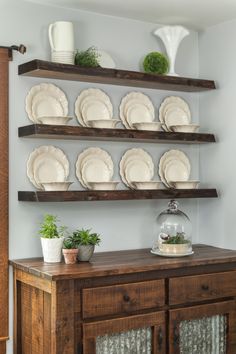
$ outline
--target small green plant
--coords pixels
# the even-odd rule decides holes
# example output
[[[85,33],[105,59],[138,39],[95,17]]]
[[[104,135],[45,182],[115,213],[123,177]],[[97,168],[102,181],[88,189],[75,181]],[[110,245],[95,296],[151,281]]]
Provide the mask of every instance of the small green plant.
[[[163,75],[167,73],[169,69],[169,62],[167,58],[164,54],[157,52],[152,52],[148,54],[147,54],[145,58],[144,57],[143,65],[144,71],[148,73],[154,73],[158,74]]]
[[[76,241],[73,236],[70,236],[64,240],[63,244],[63,248],[66,249],[74,249],[78,248],[78,246],[76,242]]]
[[[75,241],[78,246],[83,245],[99,245],[101,241],[100,236],[99,234],[95,233],[91,233],[91,229],[82,229],[80,230],[75,230],[77,231],[73,232],[73,236]]]
[[[98,59],[100,55],[98,53],[95,47],[91,47],[84,51],[77,51],[76,55],[75,56],[75,64],[84,67],[99,67],[99,64]]]
[[[66,235],[66,230],[67,230],[65,226],[61,226],[59,227],[57,226],[57,222],[59,221],[58,217],[53,215],[47,214],[46,214],[42,223],[40,228],[39,233],[42,238],[48,238],[48,239],[64,237],[65,233]]]
[[[190,242],[186,239],[185,238],[185,233],[183,232],[176,232],[178,233],[174,236],[168,236],[168,239],[167,240],[162,243],[164,244],[186,244]]]

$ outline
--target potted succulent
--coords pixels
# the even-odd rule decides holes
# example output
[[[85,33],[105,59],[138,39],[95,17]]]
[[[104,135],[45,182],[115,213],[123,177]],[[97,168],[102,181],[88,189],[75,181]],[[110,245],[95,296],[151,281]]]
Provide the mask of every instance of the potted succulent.
[[[66,227],[62,226],[58,227],[57,224],[58,220],[57,216],[46,214],[42,223],[40,228],[39,233],[41,237],[41,242],[44,260],[44,262],[53,263],[60,262],[61,260],[61,252],[64,239],[64,236],[66,232]]]
[[[191,251],[191,244],[189,240],[185,238],[185,233],[183,232],[177,232],[175,236],[166,235],[168,236],[166,238],[162,237],[163,241],[159,243],[159,248],[161,252],[171,254],[183,254],[187,253]]]
[[[77,260],[78,251],[78,247],[76,242],[74,238],[74,236],[70,236],[64,240],[63,245],[62,254],[63,252],[65,263],[68,264],[75,264]]]
[[[73,234],[73,236],[79,248],[78,251],[78,260],[81,261],[89,261],[92,256],[94,252],[95,246],[100,244],[101,239],[99,234],[91,232],[91,229],[82,229],[80,230],[76,230]]]

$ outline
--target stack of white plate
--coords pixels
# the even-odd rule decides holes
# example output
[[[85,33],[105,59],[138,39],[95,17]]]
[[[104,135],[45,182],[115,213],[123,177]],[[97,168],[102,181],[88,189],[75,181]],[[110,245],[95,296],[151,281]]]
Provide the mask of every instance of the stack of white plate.
[[[188,158],[185,153],[179,150],[170,150],[164,153],[159,162],[159,175],[162,181],[168,188],[185,189],[189,189],[196,188],[198,184],[198,181],[190,181],[189,178],[191,170],[190,162]]]
[[[128,129],[156,130],[160,130],[161,126],[159,122],[154,122],[155,116],[155,112],[154,107],[149,97],[140,92],[131,92],[123,97],[119,109],[120,113],[120,117],[124,126]]]
[[[69,64],[73,65],[74,63],[75,52],[73,51],[52,51],[51,54],[51,60],[52,62],[56,62],[60,63]]]
[[[73,117],[68,117],[68,101],[65,94],[61,89],[56,86],[52,84],[46,83],[41,83],[41,84],[33,86],[28,93],[26,97],[26,111],[30,120],[34,123],[52,124],[57,125],[66,124]]]
[[[159,119],[162,124],[165,131],[188,132],[192,132],[196,131],[199,126],[191,124],[191,113],[188,104],[182,98],[174,96],[166,97],[159,108]]]
[[[117,120],[112,119],[113,115],[113,107],[110,99],[108,95],[103,91],[99,89],[90,88],[90,89],[83,90],[77,98],[75,104],[75,113],[77,118],[79,122],[82,126],[90,127],[107,128],[112,128],[117,124]]]
[[[82,186],[87,189],[106,190],[110,190],[115,189],[118,183],[111,181],[113,174],[114,168],[112,159],[110,155],[106,151],[99,148],[89,148],[85,150],[78,156],[76,164],[76,175]]]
[[[31,153],[27,162],[27,175],[30,180],[37,189],[44,190],[67,190],[71,182],[66,181],[68,177],[69,173],[69,162],[66,156],[62,150],[53,146],[41,146],[37,148]]]
[[[125,185],[132,189],[154,189],[158,188],[158,182],[152,181],[154,174],[154,166],[152,158],[145,150],[138,148],[132,149],[126,151],[122,157],[120,163],[120,175]]]

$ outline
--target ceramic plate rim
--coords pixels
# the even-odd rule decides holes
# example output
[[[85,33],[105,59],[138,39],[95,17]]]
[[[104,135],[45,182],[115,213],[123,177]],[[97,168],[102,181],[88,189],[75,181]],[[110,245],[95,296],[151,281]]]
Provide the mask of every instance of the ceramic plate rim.
[[[68,115],[68,101],[66,95],[63,91],[62,89],[55,85],[50,83],[41,83],[31,87],[31,88],[28,92],[25,99],[25,109],[30,120],[35,123],[38,123],[37,118],[38,117],[34,117],[32,110],[35,98],[38,96],[36,95],[42,93],[45,91],[51,93],[51,97],[52,96],[58,100],[63,109],[65,115]],[[48,97],[48,94],[44,95]]]

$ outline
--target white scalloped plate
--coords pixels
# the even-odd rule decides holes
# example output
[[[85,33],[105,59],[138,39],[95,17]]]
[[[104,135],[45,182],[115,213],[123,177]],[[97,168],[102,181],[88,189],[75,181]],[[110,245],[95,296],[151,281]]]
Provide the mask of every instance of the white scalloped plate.
[[[87,123],[91,120],[98,120],[100,119],[105,120],[103,119],[110,120],[111,118],[109,112],[105,103],[102,102],[97,100],[92,100],[94,101],[90,101],[84,104],[82,108],[82,117],[84,122],[86,126],[89,126],[89,123]]]
[[[147,106],[144,105],[139,103],[137,103],[128,107],[127,111],[126,120],[129,126],[132,128],[134,123],[138,123],[149,122],[147,123],[153,122],[154,117],[152,116],[150,111]]]
[[[127,121],[127,112],[128,108],[135,104],[139,104],[145,106],[149,110],[153,121],[155,117],[155,110],[153,105],[149,97],[146,95],[140,92],[131,92],[122,98],[119,108],[120,116],[120,117],[124,126],[128,129],[131,129],[131,127]]]
[[[87,173],[88,172],[84,173],[83,172],[84,165],[88,163],[89,169],[89,176],[91,176],[91,164],[88,162],[91,160],[96,160],[94,161],[100,160],[107,171],[109,171],[109,177],[108,181],[103,181],[102,179],[101,182],[107,182],[111,180],[113,176],[114,170],[114,165],[111,157],[105,150],[98,148],[88,148],[78,155],[78,157],[76,163],[76,175],[81,184],[84,188],[88,188],[86,177]],[[91,182],[100,182],[100,180],[96,179],[100,178],[101,172],[100,172],[96,176],[96,169],[95,167]],[[101,168],[101,165],[98,161],[99,165],[99,168]],[[84,179],[83,177],[85,177],[85,181]]]
[[[64,92],[58,87],[52,84],[45,83],[41,83],[41,84],[33,86],[28,93],[26,97],[25,104],[25,108],[27,113],[30,120],[35,123],[39,123],[38,118],[41,116],[68,116],[68,101]]]
[[[150,182],[153,177],[153,174],[145,160],[139,160],[133,159],[135,160],[130,161],[126,164],[125,175],[125,177],[129,187],[134,188],[133,182]]]
[[[164,99],[159,108],[159,119],[162,124],[165,124],[165,115],[167,110],[171,108],[182,108],[186,113],[188,117],[188,123],[192,122],[191,121],[191,114],[188,103],[180,97],[176,96],[169,96]],[[167,131],[167,127],[163,126],[163,129]]]
[[[158,171],[161,181],[169,188],[171,187],[168,183],[165,178],[165,169],[168,162],[175,160],[180,160],[185,166],[190,176],[191,168],[190,162],[186,154],[180,150],[170,150],[166,152],[165,152],[160,159],[159,164]]]
[[[31,153],[27,162],[27,176],[37,189],[43,189],[41,182],[65,182],[68,177],[69,173],[69,162],[66,156],[62,150],[53,146],[41,146],[37,148]]]
[[[82,112],[83,104],[84,104],[91,101],[97,100],[103,102],[106,106],[108,110],[110,119],[112,119],[113,115],[113,106],[109,97],[105,92],[99,89],[90,88],[90,89],[83,90],[78,96],[75,102],[75,113],[78,121],[82,126],[86,126],[86,125],[83,119]]]
[[[170,161],[166,164],[164,172],[165,180],[166,180],[168,185],[171,186],[171,182],[174,181],[188,181],[189,177],[189,172],[187,167],[185,163],[184,163],[180,160],[175,159],[175,160]]]
[[[81,176],[83,181],[87,188],[89,187],[89,183],[92,182],[109,182],[111,177],[110,172],[109,166],[101,159],[97,158],[91,158],[84,163],[82,168],[81,171]]]
[[[190,123],[189,118],[187,114],[183,109],[179,107],[174,107],[176,108],[171,108],[167,109],[167,110],[164,117],[165,126],[167,127],[168,131],[171,131],[170,126],[181,125],[187,125]]]
[[[140,148],[133,148],[135,149],[130,149],[125,152],[120,161],[119,167],[120,173],[120,175],[124,184],[131,188],[133,188],[133,186],[127,181],[125,173],[128,164],[133,161],[136,160],[144,161],[150,171],[150,177],[151,175],[153,179],[154,173],[154,166],[152,158],[146,151]],[[139,178],[135,180],[138,182]]]

